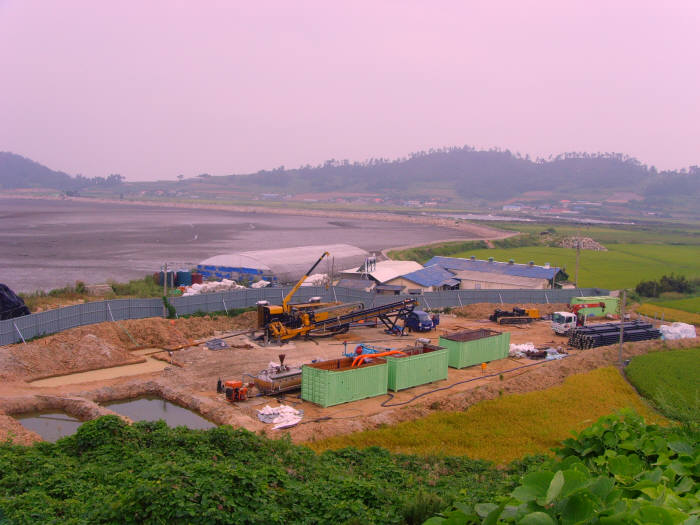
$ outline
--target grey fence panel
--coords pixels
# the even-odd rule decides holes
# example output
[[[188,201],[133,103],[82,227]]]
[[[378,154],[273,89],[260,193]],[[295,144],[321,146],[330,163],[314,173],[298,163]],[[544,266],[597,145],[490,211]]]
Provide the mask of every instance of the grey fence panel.
[[[301,287],[294,296],[295,302],[308,301],[310,297],[319,296],[324,301],[361,302],[368,308],[410,298],[418,300],[421,308],[434,309],[459,306],[482,302],[491,303],[531,303],[535,304],[554,303],[568,303],[572,297],[608,295],[608,290],[595,288],[543,290],[458,290],[431,292],[420,295],[384,295],[353,289],[334,287]],[[75,327],[107,321],[158,317],[163,315],[163,304],[160,298],[124,299],[86,303],[50,310],[0,322],[0,345],[14,344],[21,341],[20,333],[26,339],[52,334]],[[179,315],[188,315],[199,311],[210,312],[255,306],[258,301],[266,300],[273,304],[280,304],[291,288],[274,288],[235,290],[220,293],[171,298],[170,301]]]

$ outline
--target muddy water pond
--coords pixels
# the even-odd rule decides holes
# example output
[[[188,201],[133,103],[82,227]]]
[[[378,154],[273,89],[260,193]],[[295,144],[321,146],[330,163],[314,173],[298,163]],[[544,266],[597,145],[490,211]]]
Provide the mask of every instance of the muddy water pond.
[[[16,416],[15,418],[26,428],[40,435],[45,441],[54,442],[63,437],[74,434],[83,422],[68,415],[62,412],[35,412]]]
[[[149,396],[115,402],[105,403],[102,405],[117,413],[128,417],[134,421],[156,421],[162,419],[171,427],[181,426],[185,426],[191,429],[205,429],[214,428],[216,425],[207,420],[195,412],[158,397],[153,397]]]

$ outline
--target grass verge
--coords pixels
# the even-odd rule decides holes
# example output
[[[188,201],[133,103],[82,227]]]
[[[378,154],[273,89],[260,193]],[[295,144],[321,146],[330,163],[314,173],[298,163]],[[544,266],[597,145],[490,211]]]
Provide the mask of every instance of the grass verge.
[[[642,395],[649,399],[659,410],[668,416],[683,422],[700,422],[700,374],[698,364],[700,360],[700,347],[669,351],[655,352],[635,357],[625,370],[626,374],[630,381]]]
[[[646,404],[614,367],[607,367],[568,377],[563,384],[543,391],[510,395],[480,403],[471,407],[465,412],[439,412],[418,420],[398,424],[393,426],[341,436],[337,436],[307,444],[313,449],[319,451],[349,447],[381,446],[395,452],[424,455],[461,455],[505,463],[528,454],[547,453],[563,439],[569,437],[572,430],[581,430],[600,417],[631,406],[649,422],[661,423],[667,421]]]

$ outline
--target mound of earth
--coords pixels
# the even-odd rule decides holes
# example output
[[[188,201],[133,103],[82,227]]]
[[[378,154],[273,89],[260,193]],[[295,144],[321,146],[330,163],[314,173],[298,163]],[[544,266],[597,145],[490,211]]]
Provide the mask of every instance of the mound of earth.
[[[6,380],[28,379],[95,369],[137,362],[142,360],[128,351],[135,348],[152,347],[165,348],[190,344],[191,340],[210,336],[218,332],[254,328],[257,312],[247,312],[234,318],[222,317],[196,317],[172,320],[153,318],[102,323],[75,328],[27,343],[0,347],[0,378]]]
[[[127,349],[109,342],[88,331],[90,328],[82,327],[50,337],[23,344],[18,344],[0,348],[0,377],[6,380],[34,378],[118,365],[130,362],[138,362],[140,358],[132,356]]]
[[[503,310],[511,310],[515,307],[529,309],[531,308],[538,309],[541,315],[545,315],[550,314],[556,311],[568,311],[569,307],[567,303],[533,304],[513,304],[507,303],[503,304],[493,303],[476,303],[456,308],[452,311],[458,316],[473,319],[486,319],[492,314],[496,308]]]

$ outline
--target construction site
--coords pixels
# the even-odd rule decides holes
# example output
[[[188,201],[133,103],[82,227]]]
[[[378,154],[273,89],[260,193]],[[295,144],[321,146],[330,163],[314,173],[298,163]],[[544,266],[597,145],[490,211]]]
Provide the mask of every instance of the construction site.
[[[202,428],[225,424],[278,436],[287,431],[297,443],[421,417],[433,410],[462,410],[475,402],[499,395],[548,388],[572,374],[615,363],[659,345],[684,346],[695,344],[695,333],[658,340],[664,335],[657,324],[636,320],[620,323],[619,300],[609,297],[573,297],[570,303],[522,304],[480,303],[426,311],[416,296],[404,295],[370,305],[357,301],[322,301],[318,296],[299,302],[297,293],[329,254],[325,251],[276,304],[264,299],[241,315],[206,315],[172,319],[158,318],[115,320],[68,329],[56,334],[0,348],[0,438],[22,443],[56,439],[74,432],[81,422],[112,413],[129,421],[165,419],[168,424]],[[365,260],[363,272],[368,283],[377,270],[375,261]],[[624,339],[624,350],[614,345]]]

